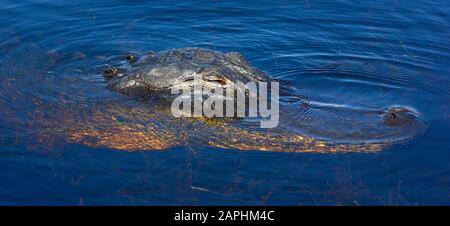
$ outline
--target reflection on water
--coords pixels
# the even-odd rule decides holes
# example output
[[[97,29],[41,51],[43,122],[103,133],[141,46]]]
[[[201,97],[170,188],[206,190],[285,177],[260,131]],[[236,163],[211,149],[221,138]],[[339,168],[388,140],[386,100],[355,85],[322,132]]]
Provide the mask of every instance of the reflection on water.
[[[62,1],[16,3],[8,1],[1,5],[0,35],[0,165],[1,173],[0,202],[12,204],[296,204],[440,204],[448,202],[448,183],[450,179],[448,159],[449,73],[448,60],[448,4],[423,1],[413,3],[385,1],[376,4],[368,1],[354,6],[350,1],[313,3],[309,2],[294,3],[194,3],[183,1],[173,5],[158,3],[83,2],[69,3]],[[108,90],[100,72],[129,53],[144,53],[150,50],[159,51],[187,46],[196,46],[222,51],[239,51],[256,67],[285,83],[289,94],[283,96],[280,128],[269,132],[257,130],[250,121],[173,120],[163,105],[151,100],[134,100]],[[406,106],[417,111],[419,120],[407,126],[391,127],[382,124],[380,115],[392,106]],[[122,150],[165,150],[154,152],[116,152]]]

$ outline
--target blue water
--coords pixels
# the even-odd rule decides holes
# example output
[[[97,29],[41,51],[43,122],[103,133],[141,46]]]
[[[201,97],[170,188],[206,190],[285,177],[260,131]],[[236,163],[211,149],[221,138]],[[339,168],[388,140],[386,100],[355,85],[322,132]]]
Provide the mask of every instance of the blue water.
[[[197,1],[155,2],[133,1],[17,1],[3,0],[0,9],[0,205],[109,205],[222,205],[441,205],[450,203],[450,46],[450,4],[446,1],[320,1],[234,1]],[[202,47],[222,51],[239,51],[254,65],[275,78],[292,84],[302,96],[315,101],[370,109],[382,106],[402,105],[414,108],[427,123],[427,130],[418,137],[375,153],[303,153],[244,151],[199,146],[195,148],[176,147],[163,151],[127,152],[60,141],[56,144],[42,141],[35,137],[34,116],[42,105],[66,107],[85,106],[120,95],[107,90],[99,71],[107,65],[109,59],[133,52],[159,51],[188,46]]]

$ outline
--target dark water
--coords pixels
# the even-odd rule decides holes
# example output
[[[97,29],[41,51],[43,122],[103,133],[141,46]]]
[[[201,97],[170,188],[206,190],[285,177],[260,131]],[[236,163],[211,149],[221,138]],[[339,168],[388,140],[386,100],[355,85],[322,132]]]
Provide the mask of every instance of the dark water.
[[[352,1],[242,2],[200,2],[180,1],[176,3],[124,1],[109,1],[94,3],[90,1],[27,1],[23,2],[4,0],[0,9],[0,204],[47,204],[90,205],[115,204],[132,205],[177,204],[200,205],[228,204],[249,205],[319,205],[328,204],[361,205],[448,204],[450,200],[450,95],[449,59],[450,21],[450,4],[446,1],[361,1],[356,4]],[[206,147],[191,148],[175,147],[165,151],[126,152],[59,141],[49,144],[36,136],[35,117],[46,106],[88,109],[105,101],[120,101],[120,95],[105,89],[105,82],[99,73],[111,60],[131,52],[159,51],[186,46],[194,46],[223,51],[239,51],[253,64],[273,77],[294,85],[301,96],[316,102],[359,109],[375,109],[395,105],[408,106],[415,109],[428,128],[419,136],[375,153],[348,153],[334,154],[245,151]],[[48,110],[49,120],[58,113]]]

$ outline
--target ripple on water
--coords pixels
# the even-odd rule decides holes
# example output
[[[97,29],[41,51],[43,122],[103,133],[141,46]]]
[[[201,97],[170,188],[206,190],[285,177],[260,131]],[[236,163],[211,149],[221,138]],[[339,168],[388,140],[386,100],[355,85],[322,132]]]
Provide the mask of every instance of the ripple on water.
[[[276,76],[277,78],[301,76],[302,81],[295,84],[292,95],[285,98],[289,101],[282,113],[282,127],[295,132],[335,142],[349,142],[353,143],[398,141],[405,140],[420,133],[424,127],[422,123],[396,128],[383,126],[380,122],[380,116],[389,106],[398,105],[408,106],[409,95],[406,99],[398,98],[404,92],[413,90],[416,99],[421,97],[417,91],[425,91],[424,87],[406,87],[405,84],[410,84],[409,77],[396,76],[395,80],[385,74],[370,68],[368,63],[361,65],[361,69],[353,63],[351,67],[336,65],[318,70],[290,70]],[[6,80],[2,84],[7,94],[3,98],[4,104],[13,115],[20,112],[24,117],[30,115],[44,103],[52,103],[70,106],[78,106],[82,109],[94,106],[103,99],[120,96],[107,90],[98,70],[111,62],[122,58],[118,55],[106,56],[88,56],[82,52],[66,53],[56,50],[43,50],[36,44],[27,44],[4,56],[4,64],[0,71]],[[255,125],[249,120],[244,120],[240,127]],[[28,54],[20,61],[16,61],[22,51]],[[328,87],[336,87],[332,91]],[[27,86],[21,90],[20,86]]]
[[[117,20],[104,12],[120,10],[118,3],[91,3],[89,7],[75,6],[69,11],[61,10],[68,5],[47,3],[34,6],[53,12],[46,14],[33,14],[18,22],[13,18],[8,18],[1,23],[17,23],[13,30],[5,28],[6,37],[0,40],[2,64],[0,70],[4,94],[1,98],[3,104],[12,115],[20,112],[24,117],[35,110],[37,105],[44,103],[64,104],[89,108],[100,101],[120,96],[105,89],[105,82],[99,74],[102,69],[122,57],[124,53],[132,51],[148,51],[147,46],[153,46],[156,51],[189,45],[207,47],[223,51],[230,50],[241,51],[255,65],[292,86],[292,93],[283,98],[288,118],[298,121],[290,125],[288,120],[286,128],[326,138],[346,140],[346,136],[352,136],[356,142],[366,140],[370,134],[363,131],[377,128],[380,119],[379,115],[391,106],[406,106],[418,111],[421,119],[426,120],[443,117],[441,109],[431,108],[442,102],[450,89],[448,80],[434,76],[435,66],[428,56],[442,59],[445,49],[430,48],[426,43],[415,40],[401,40],[394,34],[396,30],[409,30],[417,21],[398,17],[394,11],[387,17],[375,14],[368,20],[356,20],[352,17],[339,17],[343,12],[323,11],[337,17],[320,18],[300,17],[292,11],[284,14],[284,6],[278,6],[268,18],[260,16],[272,9],[262,6],[254,6],[253,14],[243,13],[246,7],[219,7],[211,11],[205,10],[208,6],[201,4],[196,8],[187,8],[182,3],[170,8],[164,7],[156,8],[151,15],[139,10],[140,4],[129,4],[129,17],[123,20]],[[371,134],[379,139],[386,139],[399,131],[385,128]],[[24,15],[31,8],[8,5],[8,11]],[[171,26],[181,22],[191,25],[180,33],[170,31]],[[375,7],[367,12],[361,12],[355,16],[368,15],[383,8]],[[66,26],[51,27],[52,21],[62,20]],[[336,7],[344,11],[349,10],[348,5],[339,3]],[[228,12],[227,17],[213,17],[214,13]],[[255,124],[250,120],[244,121],[241,126],[249,126]],[[391,20],[400,20],[406,23],[393,24]],[[307,16],[311,6],[304,5]],[[309,35],[301,35],[302,29],[307,30]],[[209,23],[204,23],[199,17],[207,19]],[[270,26],[270,23],[278,23],[277,27]],[[402,53],[392,55],[391,51]],[[420,78],[416,73],[424,73]]]
[[[178,204],[309,204],[441,204],[448,201],[448,137],[450,109],[449,46],[449,4],[443,1],[363,1],[356,4],[352,1],[245,2],[191,2],[187,1],[148,3],[141,1],[30,1],[24,2],[3,0],[0,8],[0,165],[2,176],[0,198],[14,204],[26,203],[87,204],[107,203],[134,204]],[[197,46],[223,51],[240,51],[251,63],[289,86],[282,99],[282,121],[278,129],[344,143],[391,141],[396,143],[384,152],[365,154],[322,155],[225,151],[220,147],[247,150],[270,150],[266,144],[282,144],[272,149],[279,151],[292,141],[307,145],[317,152],[324,144],[299,136],[269,136],[264,132],[250,134],[245,129],[257,130],[257,122],[250,120],[234,121],[223,129],[215,129],[230,122],[200,121],[172,121],[164,111],[155,111],[155,103],[135,101],[107,90],[100,72],[121,59],[128,52],[158,51],[187,46]],[[417,111],[420,121],[391,128],[381,124],[384,114],[393,106],[407,107]],[[170,152],[127,153],[99,150],[98,146],[119,149],[170,149]],[[43,132],[57,138],[64,134],[63,148],[39,143],[43,141],[54,144],[44,136],[28,136],[34,132]],[[52,150],[48,155],[29,152],[28,143],[40,151]],[[89,146],[73,145],[66,142],[84,143]],[[51,130],[35,131],[49,125]],[[209,138],[211,145],[200,146]],[[74,127],[67,132],[67,125]],[[186,131],[183,136],[177,131]]]

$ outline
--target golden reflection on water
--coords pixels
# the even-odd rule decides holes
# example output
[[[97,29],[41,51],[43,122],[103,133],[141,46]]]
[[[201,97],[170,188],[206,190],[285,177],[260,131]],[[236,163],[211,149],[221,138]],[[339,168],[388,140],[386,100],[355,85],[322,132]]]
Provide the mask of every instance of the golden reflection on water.
[[[119,104],[105,104],[85,109],[84,111],[76,111],[65,109],[60,112],[61,118],[52,121],[47,118],[35,118],[40,122],[34,124],[48,128],[42,129],[40,134],[41,140],[52,140],[53,132],[55,127],[64,128],[62,132],[65,140],[71,143],[77,143],[92,147],[104,147],[119,150],[132,151],[165,150],[177,146],[195,146],[194,142],[211,146],[226,149],[251,150],[281,152],[328,153],[362,152],[368,153],[382,150],[388,144],[336,144],[319,140],[306,136],[295,134],[273,129],[264,131],[248,128],[239,128],[224,120],[218,120],[202,118],[188,118],[174,119],[169,110],[151,110],[140,107],[130,107]]]
[[[74,143],[80,143],[92,147],[105,147],[118,150],[134,151],[137,150],[165,150],[179,144],[175,135],[167,131],[156,130],[149,128],[142,129],[144,128],[136,127],[131,127],[127,125],[120,125],[104,129],[100,129],[92,127],[87,127],[83,130],[77,131],[70,131],[65,134],[68,141]]]

